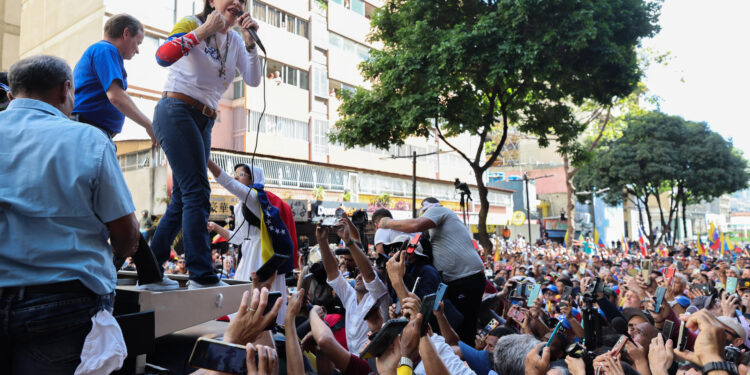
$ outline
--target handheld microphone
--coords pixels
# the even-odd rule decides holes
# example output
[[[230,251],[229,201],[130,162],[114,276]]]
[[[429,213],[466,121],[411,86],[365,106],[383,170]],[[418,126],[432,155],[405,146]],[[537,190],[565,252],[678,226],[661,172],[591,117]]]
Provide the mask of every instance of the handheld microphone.
[[[267,54],[263,44],[262,43],[256,32],[253,28],[246,28],[246,29],[251,35],[251,36],[260,49],[262,50],[264,54]],[[236,15],[235,16],[239,18],[243,13],[244,15],[244,11],[240,10],[236,10],[232,12]]]

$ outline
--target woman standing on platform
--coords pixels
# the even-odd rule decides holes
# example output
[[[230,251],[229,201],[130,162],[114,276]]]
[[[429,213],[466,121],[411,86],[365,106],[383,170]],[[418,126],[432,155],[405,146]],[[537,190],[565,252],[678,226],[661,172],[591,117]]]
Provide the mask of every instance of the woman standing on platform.
[[[246,7],[246,0],[206,0],[203,11],[197,15],[187,17],[178,22],[166,42],[157,50],[156,59],[161,66],[171,67],[163,96],[155,110],[153,125],[155,134],[167,157],[173,173],[173,180],[171,201],[154,234],[150,245],[160,265],[169,257],[170,246],[182,228],[186,257],[186,264],[190,274],[189,289],[223,285],[214,271],[209,245],[209,236],[206,230],[210,208],[210,188],[206,172],[211,144],[211,130],[216,118],[219,99],[232,82],[237,70],[249,86],[259,86],[262,72],[256,46],[247,28],[258,29],[258,25],[245,13],[237,17]],[[144,285],[145,289],[157,290],[170,288],[175,283],[165,277],[161,283]],[[235,25],[240,25],[242,36],[230,28]]]

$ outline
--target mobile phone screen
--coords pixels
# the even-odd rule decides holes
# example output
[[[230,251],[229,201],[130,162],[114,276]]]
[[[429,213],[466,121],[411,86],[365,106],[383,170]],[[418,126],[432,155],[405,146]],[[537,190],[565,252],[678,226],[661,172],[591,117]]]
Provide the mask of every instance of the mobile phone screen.
[[[622,335],[611,351],[611,356],[616,357],[624,347],[628,339],[626,335]]]
[[[436,297],[434,305],[433,310],[437,311],[439,307],[439,303],[443,300],[444,295],[447,289],[447,285],[443,283],[440,283],[436,292]]]
[[[196,342],[188,364],[193,367],[223,372],[235,374],[246,374],[248,370],[246,366],[246,352],[245,347],[237,345],[206,338],[199,338]]]
[[[558,321],[558,322],[555,327],[555,328],[552,333],[545,346],[548,347],[550,346],[555,336],[559,331],[562,326],[562,321]]]
[[[654,299],[654,312],[657,313],[660,311],[663,300],[666,292],[666,288],[662,287],[658,287],[655,294]]]
[[[408,319],[394,319],[390,320],[377,332],[372,340],[360,354],[360,358],[367,359],[380,356],[385,351],[401,332],[408,323]]]
[[[433,293],[425,296],[422,302],[420,314],[421,313],[423,317],[422,323],[420,329],[420,335],[424,336],[430,319],[432,315],[434,303],[436,299],[436,294]]]
[[[664,325],[662,330],[662,334],[663,338],[665,341],[671,338],[672,336],[672,332],[674,328],[674,322],[670,320],[665,320]]]
[[[684,351],[687,343],[687,339],[686,334],[687,329],[685,325],[685,322],[681,322],[679,330],[679,333],[677,343],[677,347],[679,350]]]
[[[736,293],[737,287],[737,278],[733,277],[728,277],[727,280],[726,288],[726,292],[730,294]]]
[[[541,290],[541,285],[539,284],[535,284],[532,289],[530,294],[529,295],[527,303],[527,307],[532,307],[538,297]]]
[[[268,295],[268,300],[267,304],[264,310],[264,315],[271,311],[277,299],[281,298],[282,297],[281,292],[275,291],[273,292],[269,292]],[[276,320],[277,319],[274,319],[265,330],[269,330],[272,329],[275,324]]]

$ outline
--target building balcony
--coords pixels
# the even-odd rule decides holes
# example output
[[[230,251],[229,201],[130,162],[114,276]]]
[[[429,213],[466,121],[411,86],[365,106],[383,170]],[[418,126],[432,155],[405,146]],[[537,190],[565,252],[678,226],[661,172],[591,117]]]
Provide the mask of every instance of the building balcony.
[[[369,45],[367,41],[367,36],[371,31],[369,19],[332,1],[328,1],[328,30],[339,34],[362,44]]]
[[[265,77],[265,82],[266,104],[266,113],[288,118],[299,121],[308,122],[309,118],[309,92],[310,91]],[[262,81],[258,87],[245,86],[245,108],[249,110],[260,112],[263,110],[264,103],[263,88],[264,83]]]
[[[287,31],[285,28],[280,28],[261,21],[257,21],[259,25],[258,35],[267,49],[267,59],[274,60],[307,71],[309,68],[309,40],[303,37]]]
[[[371,83],[363,78],[358,67],[362,60],[358,59],[356,55],[335,49],[329,49],[329,67],[328,72],[329,78],[353,86],[361,87],[367,89],[371,89]]]
[[[302,160],[308,160],[309,156],[309,142],[290,138],[282,135],[269,133],[261,133],[258,138],[257,153],[265,155]],[[251,151],[255,148],[256,132],[252,131],[246,133],[246,138],[245,143],[247,151]],[[254,127],[256,124],[250,124]]]

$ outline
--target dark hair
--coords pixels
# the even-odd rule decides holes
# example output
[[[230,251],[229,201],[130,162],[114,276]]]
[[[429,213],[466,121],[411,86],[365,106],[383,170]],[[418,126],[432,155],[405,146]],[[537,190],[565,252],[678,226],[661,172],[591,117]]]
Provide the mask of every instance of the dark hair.
[[[203,11],[201,13],[197,14],[196,13],[196,17],[202,22],[205,22],[209,14],[215,10],[215,8],[210,5],[210,0],[205,0],[204,5]]]
[[[204,3],[204,7],[202,12],[195,15],[202,23],[205,22],[209,14],[213,12],[216,9],[210,5],[210,0],[205,0]],[[247,0],[240,0],[241,4],[242,2],[245,7],[247,4]]]
[[[441,202],[437,199],[433,197],[430,197],[423,199],[423,202],[432,203],[439,203]]]
[[[377,210],[372,214],[372,221],[373,223],[377,222],[382,218],[384,217],[393,218],[392,214],[391,213],[388,209],[384,208],[381,208]]]
[[[510,327],[502,326],[497,326],[497,327],[491,330],[488,334],[488,336],[492,336],[500,338],[511,334],[516,334],[517,332],[516,330]]]
[[[246,164],[242,163],[238,163],[240,164],[235,165],[233,170],[235,170],[239,168],[242,168],[246,173],[250,175],[251,174],[250,167]]]
[[[128,14],[116,14],[108,19],[104,26],[104,32],[105,36],[111,39],[117,39],[122,37],[125,29],[127,28],[132,36],[135,36],[145,29],[139,20]]]
[[[65,61],[58,57],[47,55],[38,55],[20,60],[13,64],[10,69],[8,75],[9,86],[13,95],[16,96],[21,93],[28,94],[34,93],[41,94],[58,87],[66,81],[72,81],[72,72],[70,67]]]
[[[7,106],[8,98],[7,94],[6,89],[0,89],[0,110],[2,110]],[[0,72],[0,83],[4,85],[8,86],[8,76],[7,72]]]

